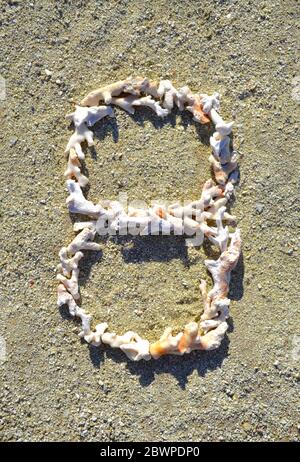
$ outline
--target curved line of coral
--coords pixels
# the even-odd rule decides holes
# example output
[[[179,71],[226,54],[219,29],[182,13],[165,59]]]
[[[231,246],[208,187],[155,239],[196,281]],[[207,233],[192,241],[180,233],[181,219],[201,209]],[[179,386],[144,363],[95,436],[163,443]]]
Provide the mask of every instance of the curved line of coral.
[[[238,179],[236,153],[230,150],[230,134],[233,122],[226,123],[219,114],[220,106],[220,97],[218,93],[211,95],[195,94],[186,86],[177,90],[169,80],[153,81],[141,77],[129,78],[97,89],[88,94],[67,118],[73,120],[75,129],[67,145],[68,163],[65,173],[69,195],[66,202],[71,213],[90,216],[90,221],[74,223],[74,231],[79,232],[70,244],[59,251],[60,264],[58,268],[58,306],[67,305],[71,315],[81,318],[82,329],[79,335],[95,347],[105,343],[113,348],[119,348],[133,361],[155,359],[166,354],[176,354],[180,355],[196,350],[211,350],[219,347],[228,327],[229,305],[228,293],[231,271],[236,266],[241,250],[241,241],[239,228],[230,236],[228,226],[223,225],[223,221],[232,222],[236,219],[226,211],[226,205],[234,192],[234,185]],[[125,231],[130,234],[130,229],[137,229],[140,235],[151,234],[154,229],[162,234],[196,235],[198,239],[197,244],[201,245],[205,236],[221,250],[218,260],[206,260],[205,264],[213,279],[213,287],[207,294],[206,283],[203,279],[200,284],[204,307],[200,322],[189,322],[183,331],[173,336],[171,328],[167,328],[159,340],[151,344],[134,332],[129,331],[122,335],[109,332],[107,323],[102,323],[95,326],[95,330],[91,329],[92,316],[77,304],[80,297],[78,281],[79,273],[79,262],[83,256],[82,250],[100,250],[99,244],[93,242],[95,235],[107,232],[108,227],[119,232]],[[81,172],[81,160],[85,157],[81,145],[84,141],[93,146],[93,133],[89,128],[105,116],[115,117],[110,104],[118,106],[133,115],[136,107],[145,106],[150,108],[160,117],[166,117],[174,107],[191,112],[195,121],[204,124],[211,122],[215,125],[215,132],[210,139],[212,153],[209,158],[215,181],[209,178],[204,185],[200,199],[182,207],[177,204],[166,207],[158,205],[146,210],[130,208],[126,211],[118,201],[110,201],[105,207],[87,200],[82,191],[89,181]],[[217,222],[213,228],[207,224],[208,220]],[[106,104],[99,106],[100,101]]]

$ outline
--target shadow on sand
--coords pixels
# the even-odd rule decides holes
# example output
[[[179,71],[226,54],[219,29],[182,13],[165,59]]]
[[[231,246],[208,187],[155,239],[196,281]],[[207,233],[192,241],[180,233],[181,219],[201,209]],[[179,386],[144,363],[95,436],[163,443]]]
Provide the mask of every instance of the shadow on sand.
[[[190,375],[196,370],[200,378],[204,377],[206,373],[212,371],[221,367],[225,358],[228,356],[229,340],[226,335],[219,349],[212,351],[193,351],[192,353],[182,356],[171,355],[162,357],[157,360],[134,362],[128,359],[120,350],[111,348],[104,346],[99,347],[88,346],[90,357],[94,367],[101,369],[101,364],[105,361],[105,357],[111,358],[115,363],[126,363],[127,369],[134,375],[138,376],[140,384],[144,387],[149,386],[155,379],[156,375],[169,373],[174,376],[180,388],[185,389]],[[230,320],[229,332],[234,329]]]

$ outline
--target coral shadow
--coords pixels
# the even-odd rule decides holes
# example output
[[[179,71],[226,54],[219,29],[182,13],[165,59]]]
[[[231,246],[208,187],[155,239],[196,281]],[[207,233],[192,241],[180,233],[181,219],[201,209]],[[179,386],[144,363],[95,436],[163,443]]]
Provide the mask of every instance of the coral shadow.
[[[173,375],[176,380],[178,385],[181,389],[185,389],[190,375],[196,370],[199,377],[203,377],[209,372],[217,369],[221,367],[228,354],[230,340],[226,335],[219,349],[212,351],[193,351],[192,353],[182,356],[170,355],[164,356],[156,360],[134,362],[128,359],[123,352],[118,349],[113,349],[103,345],[99,348],[89,347],[90,357],[92,362],[95,367],[100,368],[100,364],[108,357],[117,363],[125,363],[130,373],[139,377],[139,381],[142,387],[149,387],[157,375],[167,373]],[[232,324],[231,325],[229,330],[232,330]]]
[[[241,254],[236,266],[232,271],[231,273],[231,277],[229,289],[229,298],[236,301],[241,300],[244,294],[244,274],[245,270],[243,254],[241,251]]]
[[[137,236],[130,239],[129,244],[127,240],[127,245],[123,243],[121,251],[125,263],[142,263],[150,261],[165,262],[175,259],[179,259],[183,262],[184,266],[189,266],[189,259],[186,245],[184,239],[177,236],[163,236],[163,239],[158,239],[157,236],[149,236],[145,237]]]
[[[188,253],[188,249],[185,244],[185,239],[177,236],[163,236],[163,239],[158,239],[157,236],[124,236],[116,235],[113,239],[114,243],[120,246],[122,257],[125,263],[130,264],[134,263],[139,264],[152,261],[161,262],[167,262],[174,259],[180,259],[185,267],[190,267],[190,262]],[[80,261],[79,266],[80,270],[79,275],[79,287],[84,287],[89,279],[93,266],[99,263],[103,257],[103,252],[106,250],[104,245],[104,250],[96,251],[85,251],[85,257]],[[112,240],[112,237],[105,237],[97,236],[94,242],[105,243],[108,239]]]
[[[191,114],[181,111],[177,108],[174,108],[172,112],[163,118],[158,117],[150,108],[144,107],[137,109],[134,114],[130,114],[118,107],[113,107],[116,114],[124,112],[128,118],[129,116],[138,126],[143,127],[145,126],[145,122],[151,122],[154,128],[158,130],[162,129],[164,126],[169,125],[174,128],[178,125],[182,125],[185,131],[190,126],[194,126],[199,140],[204,146],[209,146],[209,139],[213,132],[213,125],[211,124],[202,125],[194,121]],[[101,141],[103,141],[107,135],[112,135],[113,140],[116,144],[119,139],[119,131],[117,121],[117,117],[113,118],[105,118],[96,123],[91,129],[94,133],[95,138]],[[93,158],[97,160],[97,154],[94,147],[90,147],[89,149]]]
[[[98,122],[91,128],[93,131],[95,136],[98,140],[103,141],[106,137],[111,135],[114,142],[117,143],[119,139],[119,130],[117,122],[117,119],[114,117],[107,117],[103,119],[102,119]]]
[[[85,286],[87,282],[89,279],[92,268],[95,264],[100,262],[103,256],[103,251],[101,250],[99,251],[85,251],[85,258],[82,259],[79,264],[79,270],[80,268],[79,277],[79,287],[84,286]],[[89,256],[87,254],[88,252]]]

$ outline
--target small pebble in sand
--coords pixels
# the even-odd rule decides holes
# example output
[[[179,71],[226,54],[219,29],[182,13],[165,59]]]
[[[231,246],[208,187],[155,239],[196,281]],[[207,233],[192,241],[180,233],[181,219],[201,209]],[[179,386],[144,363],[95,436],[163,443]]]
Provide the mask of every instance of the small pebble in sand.
[[[14,137],[10,139],[9,143],[10,147],[11,147],[15,146],[18,141],[18,138],[16,137]]]
[[[264,205],[260,203],[257,203],[255,207],[255,209],[256,213],[260,214],[262,213],[264,209]]]

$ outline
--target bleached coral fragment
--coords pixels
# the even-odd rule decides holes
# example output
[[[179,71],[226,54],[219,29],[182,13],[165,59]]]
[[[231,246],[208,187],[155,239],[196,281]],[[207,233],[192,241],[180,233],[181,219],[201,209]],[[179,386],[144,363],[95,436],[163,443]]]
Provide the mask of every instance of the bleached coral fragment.
[[[68,258],[68,252],[66,247],[63,247],[59,253],[60,260],[60,264],[57,269],[62,272],[62,274],[58,274],[57,278],[65,287],[68,291],[73,296],[74,300],[78,300],[80,298],[78,282],[79,274],[79,262],[83,257],[83,253],[79,251],[75,253],[74,257]]]
[[[75,105],[76,110],[65,117],[72,120],[76,129],[86,124],[89,127],[93,126],[97,122],[103,118],[107,116],[114,117],[113,109],[109,106],[104,106],[84,107]]]
[[[87,177],[81,173],[81,168],[80,170],[81,165],[75,150],[74,148],[71,148],[69,154],[67,168],[64,174],[64,176],[68,179],[76,179],[80,187],[83,188],[89,183],[89,181]]]
[[[108,345],[113,348],[119,348],[122,346],[120,345],[128,344],[134,341],[136,336],[136,335],[133,331],[129,331],[122,335],[118,335],[114,332],[110,333],[111,332],[105,332],[102,336],[102,341],[103,343]]]
[[[229,286],[230,274],[232,270],[236,265],[240,255],[241,247],[240,231],[241,230],[237,229],[231,236],[231,241],[228,250],[223,251],[221,255],[218,260],[205,260],[205,264],[212,275],[215,284],[222,286],[222,295],[224,295],[225,287],[227,291],[226,296],[228,292]],[[218,287],[213,290],[219,295],[221,287]],[[226,282],[225,286],[222,285]]]
[[[78,157],[78,159],[82,160],[86,157],[82,149],[81,144],[85,141],[87,141],[88,146],[92,146],[94,144],[93,139],[93,132],[88,129],[84,124],[80,129],[76,129],[76,130],[71,136],[65,150],[66,154],[72,148],[74,148],[76,153]]]
[[[180,111],[183,111],[185,108],[185,104],[189,105],[190,107],[194,102],[193,95],[189,87],[187,86],[186,86],[179,88],[179,90],[177,92],[177,96],[176,103]]]
[[[159,97],[163,99],[163,108],[167,109],[169,113],[173,108],[175,103],[177,103],[178,97],[178,93],[177,91],[170,80],[162,80],[159,85],[158,90],[157,92]]]
[[[151,209],[149,209],[149,212],[154,221],[158,218],[160,220],[158,221],[163,235],[165,233],[169,230],[169,231],[173,231],[176,235],[193,235],[197,230],[201,231],[201,224],[197,221],[192,218],[185,215],[180,217],[177,217],[171,214],[169,214],[165,208],[161,206],[155,206]]]
[[[92,319],[92,316],[83,309],[79,307],[78,306],[75,315],[81,319],[82,327],[81,325],[82,330],[78,334],[80,338],[84,338],[87,335],[89,335],[91,331],[91,327],[90,327]]]
[[[193,120],[202,124],[205,124],[210,123],[210,118],[204,113],[200,97],[198,94],[192,94],[194,95],[190,95],[190,101],[188,106],[186,106],[186,109],[193,114]]]
[[[108,324],[105,322],[96,325],[95,330],[84,336],[84,340],[92,345],[96,347],[100,346],[102,343],[102,337],[104,333],[108,327]]]
[[[199,335],[199,327],[197,323],[193,322],[186,325],[184,331],[181,341],[179,345],[179,350],[185,353],[189,353],[194,350],[212,350],[219,347],[222,340],[227,330],[228,326],[226,322],[222,322],[215,328],[204,335]]]
[[[105,86],[95,90],[89,93],[80,103],[81,106],[97,106],[101,100],[107,104],[111,104],[112,97],[117,96],[123,93],[128,93],[134,95],[139,96],[141,92],[147,85],[148,79],[140,77],[134,78],[130,77],[125,80],[119,81]]]
[[[58,289],[58,296],[57,303],[59,307],[66,305],[68,306],[70,315],[81,318],[82,330],[79,334],[80,337],[84,337],[86,335],[90,334],[91,331],[90,326],[92,317],[84,310],[77,305],[73,297],[67,290],[63,284],[59,284]]]
[[[212,205],[213,199],[214,199],[223,195],[223,192],[221,188],[218,184],[216,185],[212,179],[210,179],[205,182],[203,187],[202,189],[201,200],[203,203],[203,207],[206,208],[211,205]]]
[[[111,101],[111,104],[115,105],[120,107],[127,112],[132,115],[135,113],[135,109],[132,104],[137,98],[137,97],[130,95],[126,95],[128,96],[120,97],[113,97]]]
[[[73,224],[73,228],[74,232],[78,232],[83,230],[84,228],[88,228],[92,230],[96,230],[96,225],[97,221],[86,221],[84,222],[76,222]]]
[[[178,348],[179,352],[184,353],[188,353],[197,348],[197,346],[200,342],[199,329],[198,323],[196,322],[190,322],[185,326],[184,331],[179,343]]]
[[[234,193],[234,184],[229,181],[228,181],[225,186],[224,191],[224,198],[225,196],[227,200],[230,200]]]
[[[227,320],[229,316],[229,311],[230,299],[226,298],[218,300],[215,301],[216,314],[217,313],[215,317],[211,319],[206,319],[201,321],[199,325],[202,330],[203,330],[205,334],[211,330],[214,329]]]
[[[209,160],[211,164],[217,184],[218,183],[221,185],[225,185],[228,179],[229,174],[231,174],[237,167],[237,157],[234,153],[231,158],[230,162],[226,163],[227,164],[222,164],[218,161],[217,161],[213,155],[210,155]]]
[[[199,326],[197,322],[192,322],[186,325],[184,329],[184,332],[181,338],[178,348],[181,353],[189,353],[195,350],[212,350],[219,347],[222,340],[223,339],[228,327],[227,323],[225,322],[215,322],[215,326],[212,330],[212,326],[207,331],[204,335],[200,335]]]
[[[225,205],[218,210],[216,218],[217,229],[217,233],[215,236],[211,235],[209,236],[209,240],[214,244],[218,246],[221,252],[222,252],[226,251],[229,234],[228,226],[223,227],[222,219],[223,220],[224,220],[224,216],[226,209]]]
[[[80,299],[79,289],[78,282],[79,275],[79,271],[78,267],[77,267],[72,270],[72,273],[71,278],[68,278],[62,274],[57,274],[57,279],[65,286],[68,291],[73,296],[74,300],[76,300]]]
[[[70,212],[73,213],[93,216],[97,217],[104,213],[104,210],[100,204],[95,205],[93,202],[87,200],[84,196],[81,189],[79,184],[73,180],[66,180],[67,187],[70,194],[67,199],[66,203]]]
[[[128,217],[147,217],[148,215],[148,210],[147,210],[140,208],[136,208],[129,206],[128,207],[128,211],[127,209]]]
[[[211,205],[205,210],[206,214],[206,218],[209,220],[216,220],[218,212],[221,207],[225,206],[228,201],[227,195],[228,197],[229,192],[225,190],[224,193],[224,197],[222,197],[213,201]],[[223,220],[225,220],[229,222],[233,222],[237,221],[235,216],[230,214],[229,212],[225,211],[223,216]]]
[[[92,146],[94,144],[93,137],[93,132],[88,128],[106,116],[114,117],[113,111],[111,107],[104,106],[96,107],[90,107],[92,108],[76,106],[75,112],[68,115],[67,114],[67,118],[72,119],[75,127],[75,131],[70,138],[70,139],[64,152],[69,152],[71,148],[74,148],[77,155],[79,159],[84,159],[84,154],[82,150],[81,144],[85,141],[87,142],[88,146]]]
[[[131,114],[135,114],[135,107],[139,107],[143,106],[148,107],[154,111],[159,117],[163,117],[167,116],[169,112],[168,109],[165,109],[160,106],[159,102],[154,100],[151,95],[139,98],[131,95],[126,96],[118,98],[112,98],[112,104],[119,106],[127,112]]]
[[[75,316],[77,311],[78,307],[74,299],[70,293],[67,290],[63,284],[59,284],[57,290],[57,296],[58,294],[57,303],[58,307],[60,307],[64,305],[67,305],[71,316]]]
[[[205,260],[205,264],[212,276],[214,284],[213,287],[207,295],[206,292],[206,284],[204,280],[200,285],[200,289],[202,293],[203,299],[205,299],[204,308],[204,312],[201,318],[203,320],[215,318],[218,312],[218,306],[217,301],[227,298],[229,287],[231,272],[235,267],[239,258],[241,250],[241,244],[240,231],[238,228],[231,236],[231,241],[228,250],[223,251],[218,259],[219,260]]]
[[[172,215],[179,218],[191,217],[192,218],[199,223],[203,223],[203,220],[210,219],[213,217],[211,216],[208,217],[207,213],[203,216],[203,211],[210,207],[214,205],[214,199],[223,196],[223,191],[220,186],[215,184],[212,179],[208,179],[205,183],[203,187],[200,199],[192,202],[184,206],[180,206],[179,204],[173,204],[168,207],[168,212]]]
[[[198,349],[209,351],[219,348],[220,345],[228,329],[228,325],[227,322],[221,322],[217,327],[209,331],[209,332],[202,336],[200,338],[199,348],[197,344],[195,348],[192,349]]]
[[[165,329],[164,333],[158,341],[150,345],[150,352],[151,356],[155,359],[159,358],[161,356],[168,354],[182,354],[178,350],[178,346],[180,341],[183,334],[182,332],[173,337],[172,333],[172,329],[170,327]]]
[[[128,358],[134,361],[145,360],[150,360],[151,356],[149,350],[149,341],[141,338],[138,334],[135,333],[133,341],[120,345],[120,349],[125,353]]]
[[[220,108],[220,94],[216,92],[211,95],[204,94],[200,94],[203,111],[205,114],[209,114],[209,112],[213,109],[214,109],[219,112]]]
[[[153,98],[158,99],[160,97],[158,93],[159,81],[147,80],[143,86],[142,85],[141,91],[147,95],[151,95]]]
[[[230,138],[227,136],[220,136],[218,132],[215,132],[210,138],[210,144],[212,148],[214,155],[215,156],[217,160],[219,160],[221,164],[225,164],[229,162],[230,162],[231,158],[230,143]]]
[[[136,107],[139,106],[144,106],[148,107],[154,111],[158,117],[166,117],[169,113],[168,109],[162,108],[159,103],[159,102],[154,100],[150,95],[137,99],[135,99],[132,103],[132,105]]]
[[[214,124],[216,130],[221,136],[225,136],[230,134],[231,133],[234,122],[230,122],[226,123],[219,114],[213,107],[208,113],[210,118]]]
[[[72,241],[68,246],[67,248],[67,252],[72,255],[81,250],[93,250],[97,251],[101,250],[101,246],[99,244],[92,242],[94,238],[96,233],[95,229],[88,228],[84,228]]]
[[[79,262],[83,257],[83,253],[79,251],[75,253],[74,257],[69,258],[68,255],[67,247],[63,247],[59,252],[60,263],[58,267],[58,271],[61,271],[64,276],[69,277],[71,276],[71,272],[75,269],[78,268]]]
[[[134,235],[138,235],[142,233],[145,228],[147,228],[151,221],[151,217],[149,215],[145,216],[129,216],[124,213],[122,216],[119,216],[115,226],[115,229],[122,235],[127,234]]]

